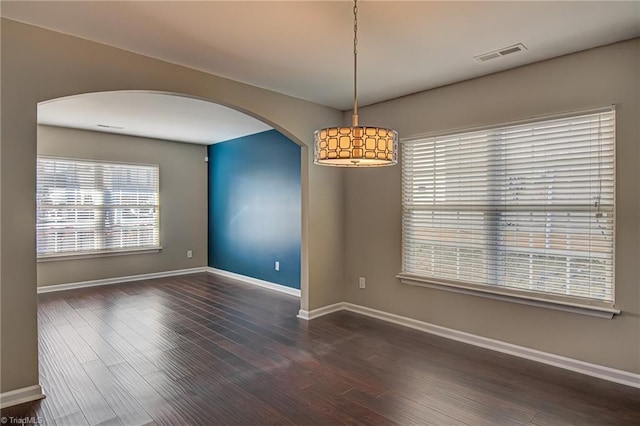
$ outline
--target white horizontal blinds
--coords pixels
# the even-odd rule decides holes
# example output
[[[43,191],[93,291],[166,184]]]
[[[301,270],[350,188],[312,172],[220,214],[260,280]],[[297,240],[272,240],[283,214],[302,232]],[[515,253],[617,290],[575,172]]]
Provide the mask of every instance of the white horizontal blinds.
[[[102,193],[99,188],[96,165],[92,163],[78,162],[38,158],[37,165],[37,255],[71,252],[88,252],[98,250],[102,246],[99,229],[96,225],[102,212],[95,207],[103,204]]]
[[[103,164],[104,179],[103,183],[105,212],[105,248],[110,249],[154,247],[159,245],[158,208],[158,166],[136,166],[117,164]]]
[[[614,198],[614,142],[615,114],[612,108],[608,111],[405,142],[403,149],[403,273],[443,282],[465,283],[575,298],[587,298],[605,302],[613,302]]]
[[[37,253],[41,258],[50,255],[77,254],[151,248],[159,247],[159,198],[158,193],[159,171],[157,166],[108,163],[48,157],[38,157],[37,164]]]

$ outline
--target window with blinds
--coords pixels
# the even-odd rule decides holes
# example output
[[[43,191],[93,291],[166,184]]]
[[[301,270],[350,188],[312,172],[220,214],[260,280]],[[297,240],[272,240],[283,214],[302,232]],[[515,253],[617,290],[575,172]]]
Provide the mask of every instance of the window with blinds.
[[[437,284],[447,284],[503,293],[593,305],[612,306],[614,299],[614,188],[615,112],[612,108],[579,115],[415,140],[404,143],[402,160],[403,214],[403,276],[413,277]]]
[[[159,169],[157,165],[124,164],[38,156],[37,163],[37,189],[36,193],[37,215],[37,253],[39,258],[73,255],[81,255],[150,249],[159,249]]]

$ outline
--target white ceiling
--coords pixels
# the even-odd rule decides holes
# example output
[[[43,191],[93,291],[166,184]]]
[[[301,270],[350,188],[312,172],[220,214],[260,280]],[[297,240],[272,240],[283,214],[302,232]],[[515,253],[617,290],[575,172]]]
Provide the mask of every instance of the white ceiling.
[[[202,144],[211,144],[272,129],[268,125],[245,114],[223,106],[202,100],[168,94],[138,91],[121,91],[84,94],[42,102],[38,106],[38,123],[42,124],[121,134]],[[105,125],[118,127],[100,127]]]
[[[99,42],[341,109],[348,109],[352,102],[352,4],[348,1],[224,1],[60,2],[2,1],[2,14],[9,18]],[[359,100],[364,105],[476,77],[593,47],[640,36],[640,2],[589,1],[465,2],[408,1],[362,1],[360,5]],[[473,56],[522,42],[529,49],[524,52],[484,63],[474,61]]]

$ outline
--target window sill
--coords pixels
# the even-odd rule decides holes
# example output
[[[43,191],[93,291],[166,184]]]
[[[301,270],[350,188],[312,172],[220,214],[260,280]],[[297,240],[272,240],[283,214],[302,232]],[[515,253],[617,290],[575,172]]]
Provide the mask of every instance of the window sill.
[[[69,253],[61,254],[38,256],[37,263],[46,262],[72,260],[79,260],[93,258],[111,257],[116,256],[131,255],[144,254],[157,253],[161,251],[163,247],[159,246],[159,247],[140,249],[125,250],[84,253],[70,254]]]
[[[612,319],[614,315],[620,314],[621,311],[612,306],[610,307],[599,305],[582,304],[573,302],[535,296],[526,295],[508,290],[487,289],[463,284],[438,282],[424,278],[400,273],[397,276],[402,284],[432,288],[447,291],[521,304],[557,310],[602,318]]]

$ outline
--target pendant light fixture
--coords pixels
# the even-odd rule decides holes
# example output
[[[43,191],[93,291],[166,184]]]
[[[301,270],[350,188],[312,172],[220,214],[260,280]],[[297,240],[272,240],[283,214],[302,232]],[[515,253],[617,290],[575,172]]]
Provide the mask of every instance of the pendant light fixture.
[[[314,164],[343,167],[376,167],[393,165],[397,164],[398,138],[398,133],[394,130],[386,128],[363,126],[358,124],[357,82],[358,8],[357,0],[354,0],[353,12],[354,18],[354,33],[353,46],[354,68],[354,97],[352,123],[352,127],[333,127],[317,130],[314,134]]]

